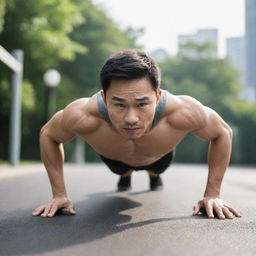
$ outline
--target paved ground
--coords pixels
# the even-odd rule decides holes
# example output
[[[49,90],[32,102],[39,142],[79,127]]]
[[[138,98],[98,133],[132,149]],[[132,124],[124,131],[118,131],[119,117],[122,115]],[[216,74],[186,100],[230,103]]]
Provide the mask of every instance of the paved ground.
[[[50,198],[50,189],[47,177],[42,165],[28,165],[15,168],[0,165],[0,255],[49,255],[128,256],[193,255],[213,256],[220,255],[256,255],[256,202],[255,198],[256,178],[256,168],[231,167],[225,177],[222,192],[223,198],[242,212],[243,216],[241,219],[228,220],[208,219],[203,216],[191,217],[192,207],[202,196],[205,185],[207,173],[207,167],[203,165],[182,165],[174,164],[163,176],[165,188],[163,191],[155,192],[148,191],[148,178],[145,172],[135,173],[133,177],[133,190],[129,192],[117,193],[115,189],[117,176],[109,172],[105,166],[98,164],[89,164],[85,166],[67,165],[65,171],[66,182],[70,197],[75,204],[78,214],[74,216],[59,216],[49,219],[31,216],[32,209]]]

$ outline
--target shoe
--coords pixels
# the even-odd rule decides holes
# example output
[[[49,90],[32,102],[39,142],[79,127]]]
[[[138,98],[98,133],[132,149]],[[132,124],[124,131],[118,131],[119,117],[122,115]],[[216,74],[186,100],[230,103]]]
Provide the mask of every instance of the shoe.
[[[116,190],[121,191],[127,191],[131,189],[131,176],[123,177],[121,176],[118,183],[118,189]]]
[[[157,177],[150,176],[150,189],[153,191],[158,191],[163,189],[163,184],[160,176],[155,176]]]

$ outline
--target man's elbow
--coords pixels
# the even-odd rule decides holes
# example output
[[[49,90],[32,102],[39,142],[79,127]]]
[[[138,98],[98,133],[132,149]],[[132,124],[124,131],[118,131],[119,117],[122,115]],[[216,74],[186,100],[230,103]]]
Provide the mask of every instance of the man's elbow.
[[[229,126],[226,127],[226,132],[228,136],[229,136],[232,141],[233,138],[233,132],[231,127]]]
[[[211,139],[212,143],[213,142],[221,140],[226,140],[227,142],[227,140],[231,142],[233,138],[233,133],[232,129],[228,126],[225,127],[221,130],[219,131],[218,135]]]
[[[40,143],[41,144],[43,142],[49,141],[53,141],[52,138],[52,136],[50,135],[49,126],[48,128],[47,124],[45,125],[41,128],[39,137]]]
[[[232,143],[233,136],[233,132],[231,128],[228,126],[224,128],[218,137],[218,138],[215,139],[219,140],[223,140],[227,142]]]
[[[47,125],[45,125],[41,128],[40,133],[40,138],[41,138],[47,134]]]

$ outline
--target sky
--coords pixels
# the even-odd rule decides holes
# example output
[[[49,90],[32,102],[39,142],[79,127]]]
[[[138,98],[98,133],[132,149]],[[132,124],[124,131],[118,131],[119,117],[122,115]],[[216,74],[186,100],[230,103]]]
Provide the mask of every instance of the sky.
[[[101,6],[114,21],[122,28],[129,26],[136,28],[144,27],[145,31],[143,37],[138,41],[144,46],[146,51],[151,51],[158,48],[162,48],[172,55],[177,52],[177,40],[179,34],[190,34],[195,33],[197,29],[217,28],[219,33],[219,56],[225,56],[225,52],[226,38],[231,37],[243,36],[245,31],[244,10],[245,0],[93,0],[94,3]]]

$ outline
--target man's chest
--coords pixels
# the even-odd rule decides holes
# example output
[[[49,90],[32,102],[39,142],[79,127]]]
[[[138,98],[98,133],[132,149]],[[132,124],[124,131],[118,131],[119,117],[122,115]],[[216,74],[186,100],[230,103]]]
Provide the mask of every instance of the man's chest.
[[[88,136],[84,136],[84,139],[100,154],[108,158],[121,161],[132,164],[141,165],[152,162],[158,159],[165,154],[173,150],[179,143],[186,134],[184,131],[179,131],[169,126],[162,123],[153,128],[151,131],[140,138],[135,140],[128,140],[124,138],[110,127],[108,126],[103,126],[96,132]]]

